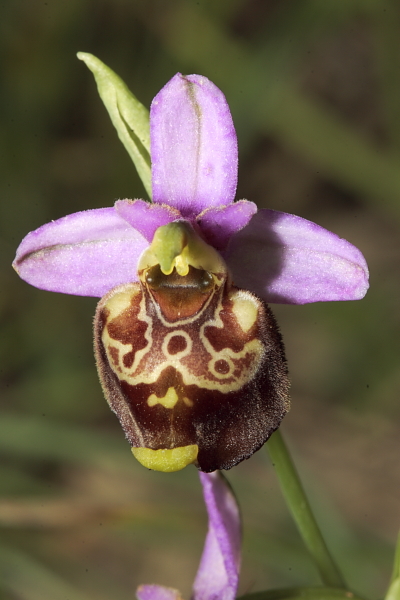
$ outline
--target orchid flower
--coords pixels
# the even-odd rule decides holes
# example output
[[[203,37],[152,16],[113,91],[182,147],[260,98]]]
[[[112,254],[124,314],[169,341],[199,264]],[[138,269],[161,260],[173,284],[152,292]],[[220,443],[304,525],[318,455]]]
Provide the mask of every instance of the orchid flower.
[[[152,101],[150,117],[152,204],[143,200],[118,200],[113,207],[78,212],[49,223],[28,234],[18,248],[13,267],[26,282],[45,290],[101,298],[95,318],[95,353],[100,378],[106,398],[119,419],[136,458],[147,468],[173,472],[193,463],[204,472],[230,468],[259,449],[279,425],[289,406],[287,369],[281,337],[267,302],[298,304],[321,301],[361,299],[368,289],[368,269],[363,255],[352,244],[312,222],[290,214],[264,209],[247,200],[235,201],[238,161],[237,138],[228,105],[222,92],[204,76],[176,74]],[[140,173],[146,170],[146,132],[144,127],[133,157]],[[112,115],[123,141],[136,118],[129,110],[122,120],[116,108]],[[120,79],[115,93],[127,93]]]
[[[200,473],[200,478],[203,488],[204,497],[208,515],[208,531],[202,556],[197,574],[194,582],[192,600],[234,600],[237,591],[240,562],[241,531],[239,510],[234,496],[226,481],[218,471],[210,474]],[[177,590],[156,585],[141,585],[137,591],[138,600],[181,600],[181,595]]]

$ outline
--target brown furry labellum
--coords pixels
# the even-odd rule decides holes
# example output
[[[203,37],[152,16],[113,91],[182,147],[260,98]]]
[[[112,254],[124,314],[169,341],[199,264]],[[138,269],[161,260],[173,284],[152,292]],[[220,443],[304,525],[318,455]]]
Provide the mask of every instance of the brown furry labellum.
[[[95,351],[100,378],[107,400],[119,419],[136,458],[147,467],[164,471],[175,471],[193,462],[201,471],[209,472],[219,469],[229,469],[258,450],[279,425],[289,406],[287,369],[282,341],[273,315],[267,305],[249,292],[232,286],[222,259],[200,260],[203,241],[191,245],[190,236],[197,235],[184,223],[182,240],[168,257],[153,251],[162,238],[165,246],[165,231],[156,238],[146,256],[139,263],[139,282],[114,288],[99,302],[95,319]],[[214,270],[200,268],[202,262]]]

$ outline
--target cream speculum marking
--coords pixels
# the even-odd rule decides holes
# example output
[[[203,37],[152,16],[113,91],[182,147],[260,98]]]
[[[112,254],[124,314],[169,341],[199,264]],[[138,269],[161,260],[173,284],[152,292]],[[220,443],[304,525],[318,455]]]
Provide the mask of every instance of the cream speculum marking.
[[[267,306],[251,293],[232,286],[225,263],[217,252],[200,238],[186,221],[177,221],[161,227],[156,232],[152,243],[139,260],[138,270],[139,282],[115,288],[100,301],[95,320],[96,357],[101,381],[108,401],[118,416],[137,459],[150,468],[162,470],[176,470],[192,462],[205,471],[231,467],[257,450],[277,427],[288,408],[287,392],[288,384],[283,348],[274,319]]]

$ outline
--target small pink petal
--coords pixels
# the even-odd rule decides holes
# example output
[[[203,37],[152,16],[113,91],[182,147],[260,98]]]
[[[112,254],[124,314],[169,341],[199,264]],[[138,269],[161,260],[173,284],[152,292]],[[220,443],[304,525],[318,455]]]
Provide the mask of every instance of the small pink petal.
[[[234,284],[254,292],[268,302],[299,304],[321,301],[348,300],[355,300],[363,298],[368,288],[368,268],[362,253],[354,246],[344,239],[312,222],[290,214],[264,209],[257,213],[246,227],[232,237],[224,256],[232,275]]]
[[[231,204],[236,193],[238,160],[236,135],[228,105],[223,94],[213,83],[203,76],[195,75],[184,76],[178,73],[162,89],[153,100],[150,113],[152,176],[153,201],[177,208],[185,218],[192,218],[208,207]]]
[[[156,229],[173,221],[181,218],[179,211],[169,206],[151,203],[141,200],[130,200],[126,199],[116,201],[115,206],[116,211],[122,218],[139,232],[150,244],[153,239]]]
[[[18,249],[13,265],[20,277],[32,285],[45,290],[77,295],[100,297],[119,284],[137,281],[136,269],[139,256],[148,245],[144,237],[121,218],[112,207],[75,213],[49,223],[30,233],[23,239]]]
[[[138,600],[182,600],[181,596],[178,590],[157,585],[140,585],[137,590],[136,593]]]
[[[247,225],[251,218],[257,211],[257,205],[246,200],[242,200],[226,206],[221,206],[205,209],[196,219],[207,241],[216,249],[221,250],[225,248],[233,234],[238,232]]]
[[[221,474],[217,471],[212,473],[199,473],[200,479],[203,486],[203,491],[209,519],[207,536],[200,564],[193,587],[193,600],[234,600],[237,591],[240,566],[241,529],[239,509],[232,491]]]

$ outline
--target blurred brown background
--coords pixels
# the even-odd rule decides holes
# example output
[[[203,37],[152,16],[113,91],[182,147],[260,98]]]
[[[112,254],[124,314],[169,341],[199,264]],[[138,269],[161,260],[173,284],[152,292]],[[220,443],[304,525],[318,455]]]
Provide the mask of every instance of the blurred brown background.
[[[205,536],[206,518],[195,468],[168,475],[145,471],[132,457],[115,418],[102,396],[92,356],[91,324],[96,300],[41,292],[20,281],[10,266],[18,243],[27,232],[48,221],[79,210],[113,205],[114,199],[144,197],[143,188],[97,94],[92,75],[75,56],[77,51],[92,52],[117,72],[145,105],[176,72],[205,74],[226,93],[238,133],[240,156],[238,197],[311,219],[355,243],[364,253],[371,269],[371,289],[364,301],[275,307],[287,349],[292,382],[292,409],[283,427],[322,527],[351,587],[373,598],[381,596],[387,584],[400,517],[399,422],[400,362],[399,333],[400,189],[400,5],[391,0],[2,0],[0,11],[1,86],[0,91],[1,196],[0,213],[1,408],[0,423],[0,597],[12,600],[128,600],[139,583],[158,583],[179,588],[187,600]],[[318,578],[285,507],[265,450],[228,473],[242,507],[245,533],[240,593],[281,586],[318,584]]]

